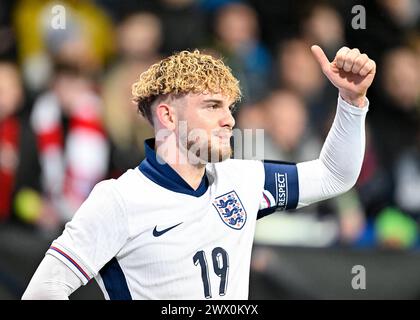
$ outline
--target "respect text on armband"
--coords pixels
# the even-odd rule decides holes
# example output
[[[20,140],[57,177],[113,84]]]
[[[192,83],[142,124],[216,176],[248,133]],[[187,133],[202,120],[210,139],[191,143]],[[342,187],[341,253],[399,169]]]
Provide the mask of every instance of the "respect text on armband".
[[[287,204],[287,174],[283,174],[277,173],[277,180],[276,178],[277,184],[277,203],[278,207],[282,208],[286,208]]]

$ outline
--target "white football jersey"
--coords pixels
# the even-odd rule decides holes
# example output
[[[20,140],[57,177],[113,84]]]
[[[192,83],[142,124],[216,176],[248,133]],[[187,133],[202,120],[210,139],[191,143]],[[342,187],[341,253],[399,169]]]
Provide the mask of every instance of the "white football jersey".
[[[106,299],[248,299],[250,262],[256,219],[279,209],[291,209],[297,206],[299,194],[296,164],[232,159],[206,166],[206,172],[198,189],[194,190],[167,164],[159,165],[154,150],[154,139],[145,142],[146,158],[137,168],[128,170],[120,178],[99,182],[66,227],[62,235],[53,242],[47,253],[55,256],[68,265],[80,278],[84,285],[95,277]]]

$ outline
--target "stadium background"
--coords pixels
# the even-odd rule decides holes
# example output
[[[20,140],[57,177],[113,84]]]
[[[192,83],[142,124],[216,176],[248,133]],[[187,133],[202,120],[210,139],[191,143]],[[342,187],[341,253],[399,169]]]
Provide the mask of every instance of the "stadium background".
[[[14,1],[0,0],[0,299],[19,299],[51,241],[55,238],[97,181],[118,176],[128,168],[136,166],[143,157],[142,140],[151,135],[151,130],[139,116],[130,100],[130,85],[147,66],[174,51],[197,48],[224,58],[241,82],[244,98],[235,115],[238,128],[265,128],[265,158],[298,162],[317,157],[334,114],[337,92],[328,83],[310,53],[310,44],[320,44],[331,60],[340,46],[356,47],[377,61],[377,76],[368,94],[371,105],[367,120],[367,146],[362,171],[356,186],[345,195],[295,212],[277,213],[258,221],[251,270],[250,299],[387,299],[420,299],[420,265],[418,221],[420,214],[420,4],[418,0],[323,1],[261,0],[240,1],[218,0],[178,0],[142,1],[128,0],[66,1],[28,0]],[[71,299],[102,299],[96,284],[92,282],[72,295]],[[362,265],[366,271],[366,290],[352,288],[353,266]]]

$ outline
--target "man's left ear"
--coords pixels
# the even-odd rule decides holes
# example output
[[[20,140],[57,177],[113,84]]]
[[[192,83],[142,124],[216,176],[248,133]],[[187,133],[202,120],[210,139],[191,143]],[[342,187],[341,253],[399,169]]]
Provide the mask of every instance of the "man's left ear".
[[[174,131],[176,127],[176,116],[174,108],[169,105],[165,103],[161,103],[156,106],[156,116],[159,122],[166,128],[172,131]]]

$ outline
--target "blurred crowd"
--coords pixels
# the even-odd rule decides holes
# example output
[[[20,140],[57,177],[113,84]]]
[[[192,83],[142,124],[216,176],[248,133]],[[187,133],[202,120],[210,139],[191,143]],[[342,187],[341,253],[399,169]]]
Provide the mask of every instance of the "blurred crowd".
[[[370,109],[367,119],[367,147],[361,174],[355,187],[345,195],[293,212],[278,212],[261,220],[256,231],[256,241],[283,244],[321,246],[339,245],[356,246],[382,246],[396,248],[413,248],[419,245],[420,198],[420,2],[416,0],[323,1],[261,0],[238,1],[226,0],[95,0],[63,0],[58,2],[46,0],[0,0],[0,223],[17,223],[48,237],[57,235],[99,180],[117,177],[125,171],[138,165],[144,156],[143,140],[153,135],[152,129],[138,113],[131,99],[131,85],[149,65],[176,51],[195,48],[223,58],[240,80],[244,97],[235,115],[237,128],[261,128],[265,130],[265,159],[295,162],[311,160],[318,156],[334,116],[338,92],[323,75],[310,50],[312,44],[320,44],[331,61],[340,46],[356,47],[377,61],[377,78],[368,93]],[[352,7],[361,4],[366,12],[366,29],[354,29]]]

